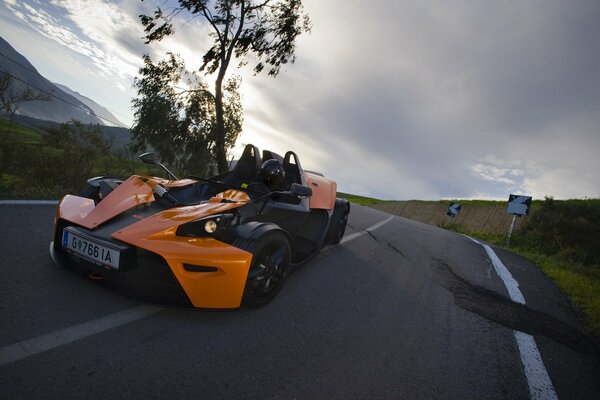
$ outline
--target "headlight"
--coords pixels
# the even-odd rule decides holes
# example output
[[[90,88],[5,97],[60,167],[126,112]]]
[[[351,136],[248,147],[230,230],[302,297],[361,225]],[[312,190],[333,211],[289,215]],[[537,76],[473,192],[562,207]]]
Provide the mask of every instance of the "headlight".
[[[177,236],[196,237],[212,237],[221,234],[226,233],[232,225],[234,214],[220,214],[218,215],[214,215],[202,218],[198,220],[181,225],[177,230]]]
[[[218,222],[213,219],[209,219],[211,220],[206,221],[204,225],[204,228],[206,232],[210,234],[214,233],[217,229],[218,227]]]

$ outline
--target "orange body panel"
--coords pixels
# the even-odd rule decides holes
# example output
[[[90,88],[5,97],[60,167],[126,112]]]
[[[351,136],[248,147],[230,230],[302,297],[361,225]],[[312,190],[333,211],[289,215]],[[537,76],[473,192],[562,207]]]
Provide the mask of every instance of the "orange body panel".
[[[310,198],[310,209],[325,209],[329,210],[334,208],[337,192],[337,184],[333,181],[318,175],[313,174],[306,172],[305,176],[307,184],[312,190],[313,194]]]
[[[231,201],[242,202],[249,202],[250,198],[247,193],[239,190],[231,189],[217,194],[216,196],[209,200],[209,202],[216,201],[212,199],[216,199],[219,201],[226,199]]]
[[[170,180],[162,178],[156,177],[147,177],[158,183],[163,186],[167,188],[179,188],[187,186],[194,184],[199,182],[196,180],[190,179]]]
[[[242,296],[248,272],[252,258],[252,254],[211,238],[193,238],[176,236],[176,230],[181,224],[194,221],[203,217],[223,213],[246,204],[244,202],[232,203],[209,202],[201,205],[166,210],[128,226],[112,234],[113,238],[160,255],[165,259],[194,306],[202,308],[236,308],[240,306]],[[200,266],[215,267],[219,268],[219,272],[188,272],[183,267],[184,263]],[[214,196],[220,200],[247,197],[245,193],[233,190]]]
[[[110,219],[126,211],[135,206],[154,201],[153,191],[151,187],[136,176],[132,176],[121,184],[95,207],[93,200],[76,196],[69,195],[65,196],[59,205],[59,217],[70,221],[89,229],[93,229]]]
[[[207,216],[224,213],[245,204],[245,202],[231,203],[220,203],[222,199],[249,199],[246,193],[235,190],[229,190],[214,197],[215,201],[195,206],[175,208],[161,212],[115,232],[111,236],[116,239],[160,255],[164,258],[194,306],[202,308],[236,308],[240,306],[252,258],[252,254],[211,238],[197,238],[181,237],[176,235],[177,228],[182,224],[194,221]],[[183,267],[183,263],[201,266],[219,268],[219,272],[188,272]]]
[[[95,208],[94,200],[72,195],[66,195],[61,200],[58,205],[56,212],[56,218],[61,218],[82,225],[81,221]]]
[[[198,181],[190,179],[181,179],[179,180],[166,182],[164,185],[167,188],[176,188],[188,186],[197,183]]]
[[[171,228],[147,238],[135,235],[128,237],[124,241],[162,256],[167,262],[173,273],[186,293],[194,307],[205,308],[236,308],[240,306],[245,285],[252,258],[252,254],[211,238],[192,238],[175,236],[176,228]],[[215,272],[195,272],[185,271],[183,263],[198,266],[215,267],[219,270]],[[123,234],[115,234],[114,238],[123,239]]]

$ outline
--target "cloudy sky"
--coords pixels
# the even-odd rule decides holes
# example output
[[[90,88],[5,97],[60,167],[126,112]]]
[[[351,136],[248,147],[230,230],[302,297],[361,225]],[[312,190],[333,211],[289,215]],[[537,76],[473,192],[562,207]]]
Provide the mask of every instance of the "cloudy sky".
[[[509,193],[560,198],[600,198],[600,0],[499,1],[303,0],[313,24],[312,34],[302,36],[297,42],[296,63],[285,67],[276,79],[253,75],[249,70],[232,71],[243,77],[245,121],[240,143],[251,143],[280,152],[294,148],[306,169],[318,170],[338,181],[338,190],[388,199],[508,198]],[[59,82],[107,107],[126,124],[132,124],[132,82],[145,52],[158,61],[167,50],[183,55],[189,68],[197,68],[206,45],[208,28],[195,21],[179,20],[175,35],[153,46],[144,45],[138,16],[170,1],[100,0],[0,0],[0,35],[50,80]]]

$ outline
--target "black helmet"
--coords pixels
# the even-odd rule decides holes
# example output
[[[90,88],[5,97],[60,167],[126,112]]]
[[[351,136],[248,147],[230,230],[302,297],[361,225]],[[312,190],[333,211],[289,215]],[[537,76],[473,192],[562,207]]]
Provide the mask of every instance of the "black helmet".
[[[274,159],[270,159],[263,163],[259,172],[260,179],[262,179],[267,186],[272,190],[278,186],[278,185],[282,184],[285,178],[285,172],[282,165],[278,160]]]

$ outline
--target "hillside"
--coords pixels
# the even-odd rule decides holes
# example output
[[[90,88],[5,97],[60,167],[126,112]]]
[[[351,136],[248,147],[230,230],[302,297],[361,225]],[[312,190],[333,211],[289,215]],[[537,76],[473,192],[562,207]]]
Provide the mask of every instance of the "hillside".
[[[21,91],[28,87],[39,92],[52,93],[53,96],[50,101],[33,101],[20,104],[17,114],[38,119],[62,123],[75,119],[83,123],[94,124],[103,124],[102,120],[96,117],[93,110],[75,97],[62,90],[40,74],[30,62],[13,48],[10,44],[0,37],[0,72],[8,74],[12,77],[12,90]]]
[[[53,83],[58,87],[68,94],[73,96],[86,105],[102,120],[103,124],[109,126],[113,126],[123,128],[128,128],[121,121],[108,110],[104,107],[95,102],[88,97],[84,96],[77,92],[72,90],[66,86],[58,83]]]
[[[112,143],[111,150],[114,151],[119,151],[127,147],[130,142],[131,138],[130,130],[126,128],[101,125],[96,125],[102,136],[104,138]],[[46,130],[50,128],[59,128],[61,124],[56,122],[37,119],[25,116],[16,116],[14,120],[23,126],[37,130]]]
[[[433,225],[442,226],[453,224],[461,227],[465,230],[493,234],[507,234],[513,217],[506,212],[507,203],[498,201],[459,201],[462,205],[462,209],[459,215],[452,220],[446,215],[450,201],[425,201],[411,200],[409,201],[392,201],[370,205],[370,207],[389,213]],[[524,216],[516,219],[516,227],[525,226],[530,217]],[[531,212],[535,212],[535,205]]]

